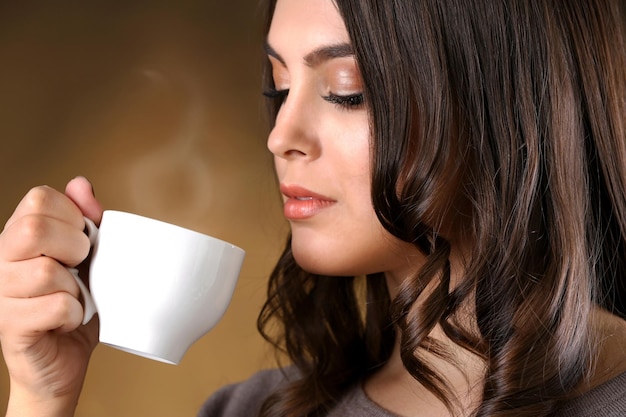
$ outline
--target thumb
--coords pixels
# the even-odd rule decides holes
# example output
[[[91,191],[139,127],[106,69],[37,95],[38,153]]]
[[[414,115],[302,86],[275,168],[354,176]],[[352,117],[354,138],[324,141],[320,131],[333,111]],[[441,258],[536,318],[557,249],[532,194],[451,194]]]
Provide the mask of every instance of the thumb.
[[[91,183],[84,177],[79,176],[69,181],[66,186],[65,193],[80,209],[83,213],[84,216],[90,219],[99,225],[102,218],[103,209],[101,204],[96,200]]]

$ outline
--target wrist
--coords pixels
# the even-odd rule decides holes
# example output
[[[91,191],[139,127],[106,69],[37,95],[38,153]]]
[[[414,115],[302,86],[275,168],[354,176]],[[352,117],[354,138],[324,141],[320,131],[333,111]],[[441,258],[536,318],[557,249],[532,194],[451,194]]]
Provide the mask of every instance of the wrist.
[[[78,400],[78,395],[71,394],[48,396],[41,396],[12,385],[7,407],[6,417],[73,417],[74,415]]]

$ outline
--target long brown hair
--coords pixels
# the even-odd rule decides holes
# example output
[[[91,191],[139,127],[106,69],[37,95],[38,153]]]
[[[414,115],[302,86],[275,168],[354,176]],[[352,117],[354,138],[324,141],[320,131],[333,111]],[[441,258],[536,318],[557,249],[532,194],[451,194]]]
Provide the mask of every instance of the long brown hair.
[[[301,376],[266,400],[261,416],[317,416],[326,414],[348,389],[389,359],[397,330],[401,336],[401,354],[404,365],[413,376],[453,410],[455,401],[441,376],[420,359],[420,350],[427,348],[445,356],[427,335],[439,323],[451,340],[481,356],[486,363],[483,396],[474,416],[546,416],[571,395],[592,367],[596,344],[587,318],[595,304],[624,315],[626,267],[626,40],[624,11],[617,0],[484,0],[478,1],[440,0],[335,0],[346,25],[363,78],[372,131],[372,201],[378,217],[388,231],[424,251],[428,261],[391,301],[381,273],[366,277],[331,277],[308,274],[295,263],[289,243],[271,276],[267,300],[257,322],[262,335],[289,355]],[[472,245],[461,284],[450,289],[450,241],[443,237],[440,225],[451,215],[463,216],[458,234]],[[472,302],[476,321],[469,327],[459,318],[461,305]],[[269,102],[271,121],[280,103]],[[268,1],[268,29],[275,1]],[[278,324],[278,334],[271,331],[272,324]],[[270,73],[264,82],[272,86]]]

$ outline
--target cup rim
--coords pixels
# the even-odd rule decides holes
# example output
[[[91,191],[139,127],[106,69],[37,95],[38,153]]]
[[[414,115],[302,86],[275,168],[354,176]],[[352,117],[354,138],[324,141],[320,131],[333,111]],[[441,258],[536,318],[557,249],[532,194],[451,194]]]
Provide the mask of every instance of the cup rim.
[[[107,209],[103,211],[102,220],[103,221],[107,213],[116,216],[124,216],[133,217],[145,221],[152,222],[171,228],[181,230],[187,233],[191,233],[199,236],[205,238],[216,241],[231,247],[231,249],[241,251],[244,255],[246,250],[232,243],[205,233],[162,220],[126,211],[111,209]]]

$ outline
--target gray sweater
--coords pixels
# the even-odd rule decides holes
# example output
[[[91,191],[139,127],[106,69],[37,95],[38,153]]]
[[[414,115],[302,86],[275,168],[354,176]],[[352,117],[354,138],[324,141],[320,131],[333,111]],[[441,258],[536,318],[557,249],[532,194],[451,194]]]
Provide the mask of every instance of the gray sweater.
[[[259,409],[265,398],[285,381],[285,376],[278,370],[266,370],[257,373],[245,382],[226,386],[209,398],[200,411],[197,417],[253,417],[257,415]],[[626,372],[577,398],[567,403],[556,413],[554,417],[626,417]],[[327,417],[398,417],[377,405],[366,396],[360,385],[358,385],[347,393],[335,409]]]

